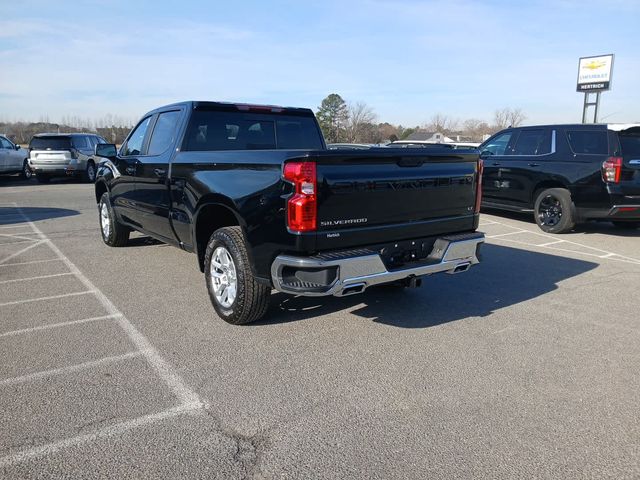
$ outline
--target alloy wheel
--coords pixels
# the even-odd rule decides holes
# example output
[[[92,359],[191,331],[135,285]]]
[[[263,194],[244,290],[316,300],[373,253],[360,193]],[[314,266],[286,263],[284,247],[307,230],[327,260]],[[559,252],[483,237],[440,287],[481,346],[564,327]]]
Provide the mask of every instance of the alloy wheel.
[[[561,221],[563,212],[561,200],[552,195],[546,195],[541,201],[538,210],[538,217],[542,225],[549,226],[551,227],[556,225]]]
[[[236,268],[232,256],[224,246],[220,246],[215,249],[211,258],[210,272],[214,294],[217,302],[224,308],[230,308],[233,304],[236,298],[237,292],[237,277]]]

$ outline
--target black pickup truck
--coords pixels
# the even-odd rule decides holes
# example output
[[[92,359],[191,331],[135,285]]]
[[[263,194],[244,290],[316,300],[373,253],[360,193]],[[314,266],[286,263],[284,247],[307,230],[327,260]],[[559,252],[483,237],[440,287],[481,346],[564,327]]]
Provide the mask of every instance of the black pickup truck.
[[[476,231],[479,217],[482,164],[476,151],[381,149],[361,151],[327,150],[313,112],[308,109],[210,102],[184,102],[156,109],[143,117],[117,152],[115,145],[97,145],[95,154],[103,159],[99,164],[95,192],[103,241],[110,246],[125,246],[133,229],[196,254],[214,307],[221,318],[230,323],[241,324],[257,320],[265,314],[272,289],[295,295],[347,295],[360,293],[372,285],[393,283],[405,286],[418,286],[422,276],[440,272],[459,273],[479,262],[479,248],[485,237]]]

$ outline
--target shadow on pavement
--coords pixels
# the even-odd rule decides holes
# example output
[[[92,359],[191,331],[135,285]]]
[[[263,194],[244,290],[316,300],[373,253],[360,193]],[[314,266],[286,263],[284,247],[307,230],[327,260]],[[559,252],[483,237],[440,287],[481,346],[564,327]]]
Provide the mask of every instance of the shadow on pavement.
[[[421,289],[405,290],[389,287],[376,287],[369,289],[363,294],[347,297],[294,297],[279,293],[273,294],[271,307],[265,320],[250,325],[263,325],[310,319],[342,310],[355,308],[349,314],[401,328],[425,328],[471,317],[485,317],[496,311],[540,296],[557,289],[557,284],[566,279],[580,275],[597,267],[596,263],[490,244],[483,245],[483,262],[465,273],[457,275],[438,274],[431,277],[425,277]]]
[[[14,207],[0,207],[0,225],[10,225],[12,224],[23,223],[25,220],[22,214],[24,214],[29,220],[34,221],[50,219],[77,215],[81,212],[74,210],[59,208],[33,207],[22,207],[18,209]]]
[[[622,228],[614,226],[610,221],[590,221],[583,223],[579,223],[571,233],[558,235],[558,239],[562,239],[566,236],[570,236],[574,233],[591,234],[602,234],[625,237],[633,237],[640,236],[640,229],[634,228]],[[539,228],[534,220],[533,213],[523,213],[483,208],[482,213],[494,216],[525,222],[531,225],[533,231],[544,233]]]

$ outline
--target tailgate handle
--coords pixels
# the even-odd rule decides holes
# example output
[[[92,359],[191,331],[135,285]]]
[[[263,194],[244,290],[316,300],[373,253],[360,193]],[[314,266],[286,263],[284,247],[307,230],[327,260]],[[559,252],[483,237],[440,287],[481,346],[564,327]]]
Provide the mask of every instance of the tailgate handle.
[[[400,157],[397,162],[398,166],[403,167],[414,167],[421,166],[424,162],[424,160],[420,158],[412,157]]]

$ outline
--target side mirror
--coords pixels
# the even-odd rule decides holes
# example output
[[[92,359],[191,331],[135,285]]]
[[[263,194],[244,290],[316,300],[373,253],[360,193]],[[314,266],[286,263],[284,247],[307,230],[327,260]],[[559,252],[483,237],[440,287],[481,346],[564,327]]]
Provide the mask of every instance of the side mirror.
[[[16,150],[20,150],[21,148],[21,146],[17,144],[15,144],[15,148]]]
[[[483,150],[480,154],[479,156],[481,159],[485,159],[493,155],[493,152],[489,150]]]
[[[117,150],[115,144],[97,144],[94,151],[95,155],[100,157],[111,158],[115,158],[117,155]]]

